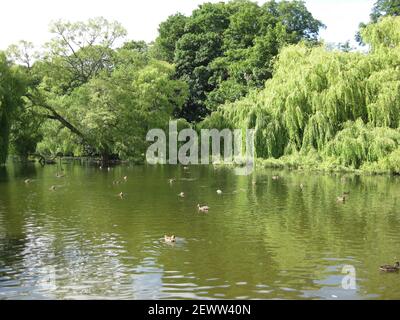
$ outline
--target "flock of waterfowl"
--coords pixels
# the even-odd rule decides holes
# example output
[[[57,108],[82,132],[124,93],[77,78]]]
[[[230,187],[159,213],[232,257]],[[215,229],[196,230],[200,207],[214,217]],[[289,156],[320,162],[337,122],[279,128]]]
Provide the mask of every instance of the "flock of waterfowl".
[[[389,272],[391,273],[400,271],[400,262],[397,262],[393,265],[384,265],[380,266],[379,270],[383,272]],[[350,193],[347,191],[342,193],[342,195],[337,197],[336,200],[339,203],[345,203]],[[176,242],[176,235],[167,236],[169,235],[164,235],[164,239],[165,243],[172,244]],[[197,204],[197,208],[199,212],[205,212],[205,213],[209,212],[210,206]],[[116,185],[120,184],[122,181],[127,182],[129,176],[124,176],[121,180],[117,180],[113,181],[113,184]],[[58,173],[57,171],[56,178],[64,178],[66,174]],[[34,181],[31,179],[27,179],[23,182],[28,185]],[[175,177],[168,180],[170,185],[171,185],[176,181]],[[122,191],[117,195],[122,199],[124,199],[125,195]],[[185,198],[185,193],[181,192],[177,195],[181,198]],[[279,180],[280,178],[278,175],[272,176],[272,180]],[[55,185],[52,185],[49,190],[54,191],[57,189]],[[219,189],[215,192],[219,195],[223,194],[222,190]],[[301,183],[299,186],[302,191],[306,187]],[[187,167],[182,167],[186,172],[190,169]],[[107,171],[111,171],[111,167],[107,167]],[[99,169],[101,170],[104,168],[100,165]],[[257,184],[253,180],[253,185]],[[342,182],[344,182],[343,179],[342,177]]]
[[[58,172],[56,174],[56,178],[64,178],[65,176],[66,175]],[[28,185],[29,184],[33,182],[33,180],[31,179],[26,179],[25,178],[24,183]],[[53,185],[48,189],[51,191],[56,191],[57,187],[54,185]]]
[[[176,237],[175,235],[167,236],[169,235],[164,235],[164,241],[169,244],[177,242],[176,241]],[[209,206],[205,205],[200,205],[198,202],[197,207],[198,211],[206,213],[209,212],[210,208]],[[170,185],[174,185],[173,184],[176,180],[175,178],[171,178],[168,180]],[[185,194],[184,192],[180,192],[178,195],[178,197],[183,198],[185,198]],[[222,195],[223,191],[219,189],[216,191],[218,195]],[[184,170],[188,172],[189,168],[185,166],[186,167],[183,167]]]
[[[197,204],[197,207],[200,212],[208,212],[210,208],[206,205],[203,205]],[[170,185],[171,185],[177,180],[174,178],[170,178],[169,181]],[[183,192],[181,192],[177,195],[181,198],[183,198],[185,197],[185,193]],[[217,191],[217,194],[221,195],[222,193],[222,192],[219,188]],[[183,168],[186,172],[188,169],[188,167],[183,167]],[[173,241],[165,241],[168,242],[175,242]],[[166,240],[168,236],[165,236],[165,238]]]

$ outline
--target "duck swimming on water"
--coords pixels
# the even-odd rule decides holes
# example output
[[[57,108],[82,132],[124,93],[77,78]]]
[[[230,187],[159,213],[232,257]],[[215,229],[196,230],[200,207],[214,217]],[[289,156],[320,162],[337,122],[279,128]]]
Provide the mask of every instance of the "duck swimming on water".
[[[176,238],[175,235],[171,235],[171,236],[164,235],[164,241],[167,243],[174,243],[176,242]]]
[[[203,212],[207,212],[209,211],[209,207],[205,205],[202,205],[202,207],[199,203],[197,206],[199,211]]]
[[[380,271],[387,272],[398,272],[400,269],[400,262],[397,262],[393,265],[386,265],[380,266]]]
[[[346,202],[346,196],[344,195],[340,196],[338,196],[336,200],[338,201],[336,202],[342,202],[342,203]]]

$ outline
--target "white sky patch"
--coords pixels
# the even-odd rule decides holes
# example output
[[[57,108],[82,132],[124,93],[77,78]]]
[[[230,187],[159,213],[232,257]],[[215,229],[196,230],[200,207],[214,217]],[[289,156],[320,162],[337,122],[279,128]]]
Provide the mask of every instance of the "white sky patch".
[[[163,21],[170,15],[179,12],[189,15],[198,5],[204,2],[220,2],[217,0],[96,0],[2,0],[0,10],[0,50],[6,49],[9,45],[21,40],[31,41],[36,45],[41,45],[50,39],[51,36],[47,29],[51,20],[63,19],[72,21],[85,20],[92,17],[103,16],[109,20],[116,20],[122,23],[127,30],[129,39],[151,41],[155,39],[159,23]],[[329,27],[321,32],[321,37],[327,42],[344,42],[348,40],[353,40],[360,22],[369,20],[369,15],[375,0],[306,0],[307,7],[314,15]],[[263,4],[266,1],[258,1]]]
[[[306,0],[307,8],[314,16],[316,18],[322,21],[327,27],[325,30],[321,30],[320,37],[327,42],[343,43],[350,40],[353,45],[356,45],[355,36],[359,28],[359,24],[362,22],[368,22],[374,4],[377,0]]]

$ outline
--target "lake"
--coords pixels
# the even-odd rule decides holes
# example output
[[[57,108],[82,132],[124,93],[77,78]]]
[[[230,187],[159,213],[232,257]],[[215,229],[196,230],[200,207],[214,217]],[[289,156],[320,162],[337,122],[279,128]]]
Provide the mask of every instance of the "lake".
[[[364,176],[293,171],[259,170],[249,176],[236,176],[231,168],[191,165],[187,171],[181,166],[139,166],[123,165],[101,170],[96,166],[63,163],[64,178],[56,178],[60,166],[12,165],[0,169],[0,299],[309,299],[400,299],[400,274],[381,273],[378,266],[400,260],[400,178],[385,176]],[[337,203],[336,198],[344,192],[351,192],[346,203]],[[173,244],[164,243],[164,234],[176,235],[177,241]],[[198,212],[197,203],[209,205],[209,213]],[[356,286],[342,286],[353,280]],[[186,193],[183,199],[177,195],[182,192]],[[171,185],[169,178],[177,179]],[[280,180],[271,179],[279,174]],[[117,195],[124,192],[123,200]]]

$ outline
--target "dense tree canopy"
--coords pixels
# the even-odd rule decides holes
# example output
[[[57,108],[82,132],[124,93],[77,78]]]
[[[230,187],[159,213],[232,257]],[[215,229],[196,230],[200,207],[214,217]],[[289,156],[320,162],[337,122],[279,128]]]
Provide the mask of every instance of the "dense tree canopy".
[[[399,71],[400,59],[400,18],[386,18],[378,24],[372,24],[363,30],[363,38],[372,48],[369,54],[328,51],[322,47],[310,48],[304,45],[289,46],[282,51],[275,67],[274,78],[266,82],[264,90],[259,93],[255,92],[235,103],[227,104],[211,115],[202,125],[208,127],[236,127],[256,129],[256,153],[259,158],[280,158],[284,156],[318,154],[320,164],[323,160],[338,166],[342,165],[355,168],[371,165],[400,173],[400,130],[400,75]]]
[[[83,138],[85,143],[81,147],[87,146],[94,148],[93,152],[98,152],[105,157],[115,154],[122,158],[140,157],[144,151],[146,133],[151,128],[165,127],[175,106],[183,104],[186,94],[185,83],[169,80],[173,72],[173,68],[166,63],[151,60],[140,54],[121,49],[115,57],[117,62],[114,70],[109,74],[103,74],[93,78],[89,81],[75,89],[68,95],[52,98],[52,103],[57,109],[62,109],[63,114],[79,133],[74,139]],[[61,148],[62,144],[47,145],[45,140],[40,146],[41,152],[50,153],[60,152],[65,153],[71,152],[69,144]]]
[[[25,91],[25,80],[23,76],[19,71],[18,68],[13,67],[6,57],[4,53],[0,52],[0,165],[6,161],[8,153],[10,130],[13,122],[16,116],[17,109],[22,105],[22,96]]]
[[[15,126],[15,152],[24,156],[35,151],[37,142],[39,152],[47,154],[81,154],[92,155],[99,154],[106,160],[113,155],[125,158],[138,157],[144,152],[144,138],[148,128],[165,126],[174,109],[182,105],[187,97],[187,89],[184,82],[172,79],[174,68],[166,62],[157,61],[149,57],[147,44],[141,42],[127,41],[117,50],[114,45],[122,40],[126,32],[120,24],[100,18],[83,22],[73,23],[58,21],[52,25],[51,30],[54,34],[52,41],[46,45],[47,49],[33,65],[29,61],[26,42],[10,48],[10,56],[25,64],[25,69],[32,83],[26,96],[25,107]]]
[[[254,2],[243,0],[236,0],[225,3],[206,3],[200,6],[188,17],[178,14],[170,17],[160,25],[159,34],[153,49],[154,55],[176,64],[176,77],[188,83],[190,91],[189,98],[184,107],[176,112],[177,116],[183,117],[190,121],[198,121],[224,101],[234,101],[238,98],[243,96],[252,88],[261,88],[265,81],[271,77],[273,59],[284,45],[296,43],[302,41],[316,42],[319,29],[323,26],[321,22],[315,19],[307,9],[302,1],[270,1],[261,6]]]
[[[24,159],[35,152],[45,155],[101,156],[105,162],[112,157],[123,159],[141,159],[146,149],[145,135],[150,128],[166,128],[170,119],[178,119],[180,127],[194,126],[186,121],[195,122],[198,128],[255,128],[256,153],[259,158],[327,166],[331,168],[345,167],[400,173],[400,72],[400,17],[396,17],[398,1],[378,1],[371,17],[380,16],[362,29],[360,35],[371,50],[367,53],[354,52],[346,42],[335,49],[327,49],[318,43],[318,31],[323,25],[311,15],[301,1],[268,1],[262,5],[246,0],[235,0],[227,3],[204,3],[188,17],[178,13],[160,24],[159,37],[151,45],[141,41],[125,41],[126,30],[118,23],[99,18],[74,23],[59,21],[52,24],[53,39],[38,53],[30,42],[22,41],[10,47],[6,55],[0,53],[0,163],[4,163],[11,142],[11,151]]]
[[[378,19],[382,17],[389,16],[399,16],[400,14],[400,0],[377,0],[377,1],[374,6],[371,14],[371,18],[372,22],[378,22]]]
[[[377,0],[373,7],[372,11],[370,15],[370,24],[372,23],[376,23],[380,20],[378,19],[389,16],[400,16],[400,0]],[[356,33],[356,39],[360,44],[364,44],[363,43],[361,35],[361,32]],[[362,23],[361,22],[359,26],[360,30],[361,30],[365,28],[368,24]]]

